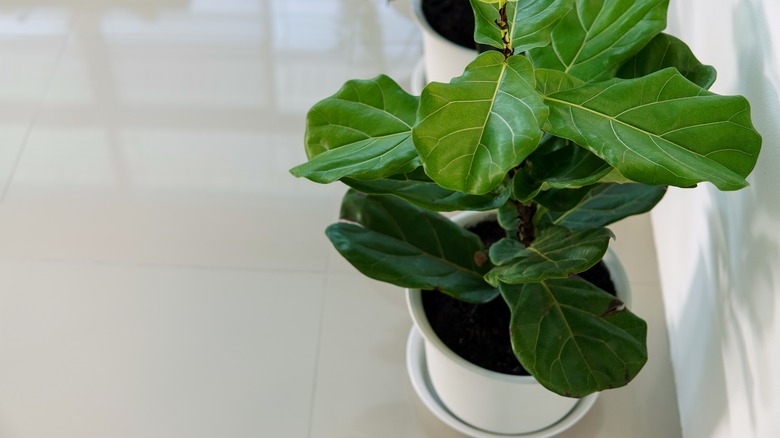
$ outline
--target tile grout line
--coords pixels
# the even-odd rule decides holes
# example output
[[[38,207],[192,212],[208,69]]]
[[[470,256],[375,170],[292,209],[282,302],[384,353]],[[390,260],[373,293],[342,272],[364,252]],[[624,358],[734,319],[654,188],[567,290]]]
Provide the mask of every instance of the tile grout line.
[[[327,294],[329,281],[331,276],[330,271],[331,260],[329,256],[325,259],[325,268],[323,272],[322,289],[322,297],[320,315],[318,324],[317,341],[315,353],[313,382],[311,392],[309,411],[309,424],[307,437],[312,438],[314,423],[314,417],[316,397],[320,364],[320,360],[323,336],[323,331],[325,316],[326,302],[328,298]]]
[[[26,148],[32,132],[37,123],[41,111],[48,96],[53,83],[57,71],[71,38],[71,34],[69,33],[63,37],[60,49],[53,64],[45,86],[36,106],[31,121],[30,121],[13,162],[11,169],[0,194],[0,205],[4,204],[8,194],[24,152]]]

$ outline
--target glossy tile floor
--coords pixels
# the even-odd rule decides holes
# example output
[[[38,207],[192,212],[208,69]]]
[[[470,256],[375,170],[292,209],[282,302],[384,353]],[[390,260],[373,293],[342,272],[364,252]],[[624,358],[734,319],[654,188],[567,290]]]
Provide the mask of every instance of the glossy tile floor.
[[[303,160],[302,140],[305,111],[316,101],[336,91],[345,80],[387,72],[407,86],[420,53],[420,36],[408,17],[379,0],[3,0],[0,9],[0,438],[258,437],[459,437],[426,411],[413,392],[404,367],[404,344],[410,325],[401,290],[365,279],[337,257],[322,233],[325,226],[336,218],[342,186],[321,186],[292,178],[286,170]],[[672,437],[680,434],[649,221],[639,217],[619,226],[616,247],[635,283],[635,310],[650,321],[651,363],[632,386],[603,394],[590,414],[565,437]]]

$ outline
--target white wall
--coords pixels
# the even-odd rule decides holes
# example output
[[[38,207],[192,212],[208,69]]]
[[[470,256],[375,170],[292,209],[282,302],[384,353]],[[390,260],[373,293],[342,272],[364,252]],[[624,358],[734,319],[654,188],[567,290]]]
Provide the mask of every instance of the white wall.
[[[714,65],[720,76],[712,90],[720,94],[742,94],[751,101],[754,123],[764,137],[764,144],[757,168],[749,180],[752,186],[742,191],[721,193],[707,183],[694,190],[673,190],[654,212],[653,217],[684,437],[779,437],[780,431],[780,301],[777,296],[780,292],[780,126],[780,0],[671,0],[668,32],[680,37],[689,44],[702,62]]]

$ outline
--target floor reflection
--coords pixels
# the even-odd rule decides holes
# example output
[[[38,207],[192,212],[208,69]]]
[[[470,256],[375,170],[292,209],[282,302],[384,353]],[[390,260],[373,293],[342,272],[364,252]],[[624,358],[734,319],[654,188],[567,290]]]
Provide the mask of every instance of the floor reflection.
[[[74,1],[4,1],[0,7],[0,37],[15,43],[46,37],[55,53],[35,84],[40,93],[17,93],[16,98],[0,101],[0,113],[13,113],[26,106],[35,115],[22,146],[11,162],[5,196],[65,190],[86,185],[111,196],[132,196],[156,186],[194,192],[214,190],[273,190],[275,179],[291,187],[298,187],[286,170],[304,159],[301,143],[307,110],[313,103],[333,93],[351,76],[368,77],[387,71],[406,82],[419,54],[419,35],[412,23],[382,0],[291,1],[283,0],[185,0],[139,1],[134,0]],[[253,141],[259,154],[245,155]],[[10,129],[10,121],[0,122],[0,129]],[[29,69],[14,76],[15,82],[26,73]]]

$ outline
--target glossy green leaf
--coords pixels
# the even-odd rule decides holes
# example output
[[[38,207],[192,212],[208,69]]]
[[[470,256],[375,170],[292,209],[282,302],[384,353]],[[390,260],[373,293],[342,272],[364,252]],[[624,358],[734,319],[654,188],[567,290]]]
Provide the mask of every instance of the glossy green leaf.
[[[509,236],[515,234],[520,221],[517,208],[515,202],[507,202],[499,208],[496,216],[499,226],[507,232]]]
[[[532,179],[546,188],[576,188],[596,183],[609,174],[614,169],[609,164],[591,152],[568,140],[556,137],[552,137],[540,145],[540,147],[525,161]]]
[[[612,168],[610,172],[603,177],[598,180],[599,183],[610,183],[627,184],[631,184],[635,182],[630,180],[624,176],[616,169]]]
[[[576,0],[574,8],[558,22],[552,32],[552,42],[548,46],[532,49],[529,53],[535,67],[560,70],[586,81],[601,80],[612,77],[619,67],[643,48],[651,39],[666,27],[666,12],[669,0]]]
[[[551,189],[543,191],[534,198],[535,202],[549,210],[558,212],[565,211],[578,207],[588,195],[591,192],[599,186],[597,185],[593,185],[578,188],[566,189]]]
[[[543,211],[538,216],[537,223],[542,224],[549,223],[566,227],[573,230],[582,229],[597,228],[605,226],[630,216],[644,213],[651,210],[662,198],[666,191],[666,187],[660,186],[649,186],[641,184],[604,184],[586,194],[579,204],[567,211]]]
[[[617,77],[629,79],[645,76],[669,67],[674,67],[689,80],[703,88],[708,89],[715,81],[717,74],[714,67],[701,64],[686,44],[680,40],[670,35],[661,33],[652,40],[634,57],[626,62],[617,73]]]
[[[524,56],[513,56],[506,59],[498,52],[487,52],[478,56],[466,69],[463,76],[454,79],[448,84],[434,82],[427,85],[422,92],[418,117],[419,121],[412,131],[414,142],[428,175],[440,185],[446,188],[473,194],[489,193],[505,180],[506,174],[536,148],[542,135],[541,125],[546,119],[548,111],[536,89],[532,65]]]
[[[491,246],[489,251],[491,263],[498,265],[511,261],[517,258],[517,254],[520,253],[526,249],[525,245],[517,239],[507,237],[500,240]]]
[[[489,254],[492,262],[497,265],[484,277],[491,285],[498,286],[499,282],[513,284],[541,281],[552,278],[566,278],[570,274],[585,271],[601,260],[606,252],[610,238],[615,237],[610,230],[603,228],[573,231],[561,226],[551,226],[537,230],[537,237],[530,247],[519,249],[513,257],[508,254],[503,244],[494,250],[495,244],[491,249]]]
[[[298,177],[304,177],[319,183],[328,183],[347,177],[362,179],[377,179],[412,170],[421,164],[411,139],[411,127],[415,124],[418,98],[403,91],[400,86],[387,76],[381,75],[371,80],[353,80],[348,82],[334,95],[321,101],[312,107],[307,116],[305,143],[309,161],[292,169],[291,173]]]
[[[674,69],[670,68],[638,79],[615,79],[601,83],[590,84],[546,96],[545,101],[552,111],[544,130],[554,135],[569,139],[593,152],[631,180],[651,185],[669,185],[688,187],[703,181],[710,181],[722,190],[734,190],[747,186],[745,178],[755,166],[762,139],[751,124],[749,103],[742,96],[720,96],[709,92],[690,82]]]
[[[498,291],[487,284],[481,276],[489,267],[484,264],[483,245],[477,236],[465,230],[440,214],[426,211],[393,196],[375,196],[349,191],[345,197],[342,206],[342,222],[327,227],[326,234],[340,254],[362,273],[371,278],[408,288],[438,289],[460,300],[471,302],[483,302],[494,298]]]
[[[397,196],[417,206],[434,211],[458,211],[462,210],[475,211],[484,211],[498,208],[506,202],[510,195],[510,188],[505,185],[500,185],[492,191],[483,195],[473,195],[440,187],[429,178],[425,174],[421,167],[410,173],[397,175],[388,178],[368,181],[345,178],[342,181],[354,189],[364,193],[380,195],[385,194]]]
[[[511,312],[510,330],[513,350],[521,363],[542,385],[559,394],[571,397],[582,397],[597,391],[624,386],[636,376],[647,361],[646,334],[646,323],[628,310],[622,302],[606,292],[579,278],[570,278],[519,285],[501,285],[501,293]]]
[[[532,200],[542,189],[543,181],[533,178],[530,172],[525,168],[515,173],[512,179],[512,196],[517,200],[524,203]]]
[[[544,46],[550,43],[550,34],[554,26],[573,6],[573,0],[525,0],[521,1],[509,1],[506,6],[509,44],[518,54],[534,47]],[[500,19],[498,2],[485,3],[481,0],[470,0],[475,13],[476,23],[474,38],[476,42],[502,49],[504,48],[500,29],[496,21]]]
[[[544,95],[548,95],[559,92],[564,91],[584,85],[585,82],[562,71],[540,68],[535,69],[535,75],[537,82],[537,90]]]

